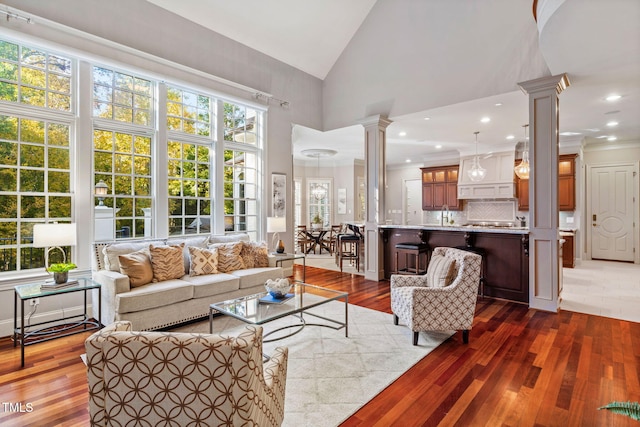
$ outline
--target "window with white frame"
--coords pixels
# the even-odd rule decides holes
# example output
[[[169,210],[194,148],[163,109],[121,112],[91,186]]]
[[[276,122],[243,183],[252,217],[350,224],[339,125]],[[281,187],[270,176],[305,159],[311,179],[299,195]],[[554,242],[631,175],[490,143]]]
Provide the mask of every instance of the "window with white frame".
[[[331,225],[331,205],[332,183],[331,179],[313,178],[307,180],[308,187],[307,188],[308,212],[310,224],[320,224],[324,227],[327,227]]]
[[[171,139],[168,142],[168,163],[169,235],[180,235],[211,232],[211,163],[212,133],[213,102],[211,97],[202,94],[172,86],[167,86],[167,130]]]
[[[54,222],[67,223],[72,221],[74,200],[72,168],[73,101],[72,89],[75,76],[72,60],[62,55],[16,43],[0,40],[0,271],[13,272],[44,267],[44,248],[33,248],[33,226],[39,223]],[[62,252],[53,251],[50,258],[50,262],[62,262]],[[64,246],[65,257],[70,258],[72,248]]]

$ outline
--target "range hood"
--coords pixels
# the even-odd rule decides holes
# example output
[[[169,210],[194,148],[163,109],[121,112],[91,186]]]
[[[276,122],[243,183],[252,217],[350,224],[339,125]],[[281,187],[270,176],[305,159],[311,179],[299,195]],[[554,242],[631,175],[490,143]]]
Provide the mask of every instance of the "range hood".
[[[514,177],[515,155],[515,150],[493,153],[479,157],[479,161],[481,165],[486,171],[486,177],[481,181],[473,182],[468,175],[468,171],[472,168],[474,156],[461,157],[460,162],[458,178],[458,199],[511,199],[515,198],[515,181]]]

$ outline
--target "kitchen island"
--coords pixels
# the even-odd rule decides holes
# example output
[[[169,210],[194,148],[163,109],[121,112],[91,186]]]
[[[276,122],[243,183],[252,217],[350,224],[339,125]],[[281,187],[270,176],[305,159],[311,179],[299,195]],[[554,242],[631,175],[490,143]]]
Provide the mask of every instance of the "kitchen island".
[[[381,225],[379,229],[384,247],[384,265],[385,277],[389,278],[396,268],[395,263],[395,245],[399,243],[427,243],[431,249],[439,246],[452,247],[464,247],[478,250],[484,253],[484,286],[483,292],[484,296],[499,298],[525,303],[529,303],[529,259],[528,254],[529,232],[528,228],[522,227],[496,227],[420,225],[416,226],[396,225]],[[399,269],[407,268],[401,256],[399,262]]]

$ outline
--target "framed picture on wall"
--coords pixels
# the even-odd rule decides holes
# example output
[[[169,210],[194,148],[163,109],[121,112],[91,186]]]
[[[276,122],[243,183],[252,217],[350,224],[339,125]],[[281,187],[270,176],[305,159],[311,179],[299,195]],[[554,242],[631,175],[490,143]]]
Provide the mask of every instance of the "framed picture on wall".
[[[277,217],[284,217],[286,214],[286,174],[280,173],[272,173],[272,216]]]
[[[346,214],[347,212],[347,189],[345,188],[339,188],[337,191],[337,206],[338,214]]]

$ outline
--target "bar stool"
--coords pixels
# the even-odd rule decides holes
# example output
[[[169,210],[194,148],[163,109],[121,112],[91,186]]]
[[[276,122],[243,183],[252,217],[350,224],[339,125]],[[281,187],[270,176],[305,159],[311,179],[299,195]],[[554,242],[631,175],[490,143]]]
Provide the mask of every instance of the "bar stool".
[[[429,260],[429,255],[430,249],[428,244],[423,242],[419,243],[413,243],[410,242],[406,243],[399,243],[395,245],[395,274],[406,274],[421,275],[426,273]],[[405,258],[405,268],[399,271],[399,258],[400,254],[404,254]],[[425,258],[424,269],[420,269],[420,260],[423,253]],[[410,267],[409,260],[410,255],[413,257],[415,267]]]
[[[343,261],[348,259],[351,264],[355,264],[356,271],[359,271],[360,263],[360,246],[361,238],[354,234],[342,234],[337,236],[338,244],[338,251],[337,255],[339,262],[340,271],[343,272]]]

